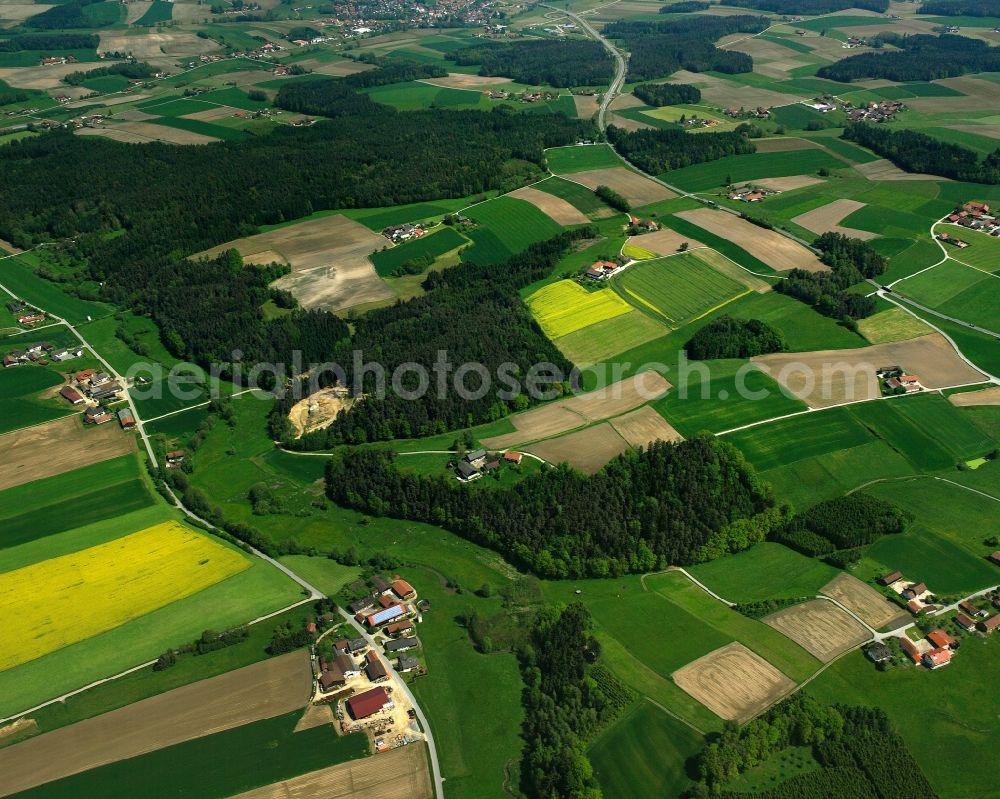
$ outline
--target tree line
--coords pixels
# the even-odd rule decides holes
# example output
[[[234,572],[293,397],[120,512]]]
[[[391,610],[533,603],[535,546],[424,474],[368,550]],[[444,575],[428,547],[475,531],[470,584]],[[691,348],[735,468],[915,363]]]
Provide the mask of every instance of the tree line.
[[[42,33],[17,34],[0,40],[0,52],[40,51],[59,50],[94,49],[98,47],[100,39],[97,34],[61,33],[46,34]]]
[[[769,353],[788,351],[788,346],[781,332],[762,320],[752,319],[748,320],[737,319],[724,315],[715,319],[695,333],[684,346],[689,358],[693,360],[707,360],[725,358],[748,358]]]
[[[838,550],[856,549],[870,544],[885,535],[902,533],[913,520],[913,515],[890,502],[861,492],[848,495],[821,502],[794,517],[785,527],[774,535],[774,539],[787,546],[811,557],[828,555]]]
[[[485,42],[457,49],[445,56],[459,65],[481,64],[479,74],[486,76],[504,76],[525,84],[536,85],[544,84],[557,87],[606,85],[613,75],[613,60],[600,42],[589,40],[554,40],[519,41],[511,43]]]
[[[726,35],[734,33],[760,33],[771,24],[766,17],[744,15],[722,16],[693,15],[689,17],[658,21],[631,21],[619,20],[606,25],[602,32],[609,38],[621,41],[630,53],[627,78],[629,82],[640,82],[668,76],[681,69],[697,72],[713,70],[729,74],[752,72],[753,61],[750,56],[740,52],[716,48],[714,42]]]
[[[94,78],[112,75],[118,75],[133,80],[149,78],[155,75],[160,70],[146,62],[124,61],[88,70],[72,72],[64,76],[62,80],[69,85],[74,86],[81,85],[84,81]]]
[[[681,129],[644,129],[630,132],[610,124],[607,129],[607,138],[616,151],[631,163],[647,173],[655,175],[694,164],[716,160],[732,155],[755,153],[756,149],[749,135],[757,129],[745,123],[738,126],[734,131],[726,132],[690,134]]]
[[[678,13],[692,13],[706,10],[710,7],[710,3],[700,0],[680,0],[680,2],[676,2],[665,5],[660,8],[659,13],[663,14]]]
[[[814,246],[821,250],[821,259],[831,270],[811,272],[797,268],[790,271],[784,280],[775,285],[775,290],[809,304],[820,314],[840,320],[852,330],[856,330],[856,320],[870,316],[878,309],[874,298],[850,292],[849,288],[869,278],[875,278],[885,272],[889,260],[866,242],[829,231],[814,240]]]
[[[942,16],[958,16],[985,17],[1000,16],[1000,0],[932,0],[922,4],[918,13]]]
[[[327,468],[327,494],[334,503],[373,515],[410,519],[442,526],[470,540],[496,550],[516,564],[547,578],[594,577],[650,571],[671,564],[689,564],[753,545],[787,521],[775,508],[770,491],[735,447],[707,436],[698,436],[677,444],[657,442],[641,452],[620,455],[595,475],[585,476],[563,464],[526,477],[510,489],[483,490],[443,476],[413,474],[396,469],[394,452],[366,448],[341,452],[332,458]]]
[[[396,59],[380,59],[370,60],[359,59],[366,63],[377,63],[377,69],[359,72],[342,78],[345,84],[354,88],[365,88],[426,79],[431,78],[439,78],[447,76],[448,72],[441,64],[421,63]]]
[[[680,104],[689,104],[701,102],[701,92],[697,87],[686,84],[663,84],[647,83],[636,85],[632,91],[633,95],[648,105],[659,107]]]
[[[847,123],[842,137],[869,149],[906,171],[914,173],[928,173],[965,182],[988,184],[1000,184],[1000,147],[981,161],[977,153],[969,148],[940,140],[921,132],[907,129],[893,129],[861,123]]]
[[[901,49],[890,52],[857,54],[823,67],[816,72],[819,77],[842,82],[871,78],[880,78],[895,81],[926,81],[963,75],[968,73],[1000,70],[1000,47],[992,47],[985,41],[957,35],[945,34],[940,36],[924,35],[900,36],[889,33],[880,35],[880,42],[897,45]]]

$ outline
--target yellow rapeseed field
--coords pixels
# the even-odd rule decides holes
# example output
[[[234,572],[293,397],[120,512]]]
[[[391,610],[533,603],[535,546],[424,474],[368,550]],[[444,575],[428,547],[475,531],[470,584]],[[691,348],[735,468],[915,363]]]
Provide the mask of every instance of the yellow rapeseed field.
[[[6,670],[121,625],[206,588],[251,566],[246,557],[176,522],[166,522],[87,549],[0,574],[0,671]]]
[[[551,338],[556,338],[609,319],[631,312],[633,307],[610,289],[588,290],[572,280],[562,280],[539,289],[527,299],[527,304],[544,331]]]

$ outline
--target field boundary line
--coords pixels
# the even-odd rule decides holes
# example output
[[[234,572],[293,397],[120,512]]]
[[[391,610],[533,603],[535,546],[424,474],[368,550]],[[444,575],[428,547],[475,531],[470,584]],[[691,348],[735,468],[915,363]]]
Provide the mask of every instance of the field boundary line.
[[[646,578],[671,573],[680,573],[710,596],[730,608],[735,608],[737,603],[730,602],[713,591],[684,568],[679,566],[670,566],[665,569],[655,572],[649,572],[642,575],[640,581],[644,591],[651,591],[646,584]]]

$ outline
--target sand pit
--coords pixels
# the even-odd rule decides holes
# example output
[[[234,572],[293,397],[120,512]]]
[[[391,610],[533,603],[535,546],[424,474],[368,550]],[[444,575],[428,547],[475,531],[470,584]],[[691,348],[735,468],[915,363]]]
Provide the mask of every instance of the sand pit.
[[[741,644],[733,642],[689,663],[672,674],[672,678],[679,687],[722,719],[743,722],[765,709],[794,688],[794,682],[765,660]]]
[[[703,73],[694,73],[684,70],[679,70],[666,82],[692,84],[701,90],[704,104],[721,108],[738,107],[762,107],[766,108],[790,105],[806,99],[806,95],[795,95],[749,86]]]
[[[483,445],[491,449],[505,449],[515,445],[555,436],[585,425],[631,411],[643,404],[666,393],[671,386],[659,373],[648,371],[614,383],[605,388],[561,400],[509,417],[516,431],[482,440]]]
[[[753,181],[753,185],[777,191],[790,191],[814,185],[821,184],[823,180],[816,177],[801,175],[776,178],[766,178]]]
[[[310,697],[312,674],[307,650],[299,650],[179,688],[0,750],[0,771],[3,775],[0,795],[8,795],[51,781],[188,740],[290,712],[305,705]]]
[[[825,600],[812,600],[777,612],[763,618],[763,622],[787,636],[824,663],[829,662],[839,655],[871,638],[869,631],[859,622],[833,603]]]
[[[433,792],[427,765],[426,744],[416,743],[381,754],[337,765],[237,795],[232,799],[431,799]]]
[[[950,395],[948,398],[951,403],[958,407],[973,407],[996,406],[1000,405],[1000,387],[992,387],[981,390],[960,393]]]
[[[671,255],[679,251],[680,247],[686,242],[691,249],[704,246],[700,242],[686,237],[668,228],[663,228],[654,232],[630,237],[627,243],[650,251],[662,256]]]
[[[853,238],[864,240],[876,239],[880,234],[841,226],[839,222],[847,216],[864,207],[865,203],[847,199],[839,199],[820,207],[794,217],[792,221],[804,228],[818,234],[829,232],[838,233]]]
[[[559,437],[548,439],[524,448],[526,452],[534,454],[550,463],[557,464],[565,462],[586,474],[594,474],[613,458],[629,450],[629,445],[609,423],[606,422]]]
[[[960,358],[940,333],[932,333],[911,340],[881,344],[855,349],[828,350],[805,353],[776,353],[750,359],[793,395],[803,400],[811,408],[823,408],[849,401],[876,399],[882,395],[874,372],[884,365],[898,365],[906,371],[918,375],[923,386],[930,389],[974,383],[987,378]]]
[[[879,159],[865,164],[855,164],[854,169],[867,179],[874,181],[950,181],[950,179],[938,176],[922,173],[908,173],[898,168],[886,159]]]
[[[816,255],[802,245],[772,230],[767,230],[731,214],[706,208],[680,212],[675,215],[732,242],[777,271],[788,271],[796,267],[811,272],[828,271],[829,267],[819,261]]]
[[[72,415],[39,425],[0,435],[0,490],[70,471],[84,463],[93,464],[135,451],[136,446],[135,437],[122,431],[115,421],[96,427],[84,426],[81,415],[74,409]]]
[[[811,149],[821,149],[817,144],[805,139],[794,137],[777,137],[753,140],[758,153],[783,152]]]
[[[139,122],[126,121],[121,123],[115,122],[109,122],[106,126],[98,128],[84,128],[76,130],[79,135],[102,135],[115,139],[114,131],[122,132],[134,140],[147,141],[158,141],[170,144],[187,145],[203,145],[219,141],[213,137],[181,129],[149,122],[137,121]]]
[[[683,440],[683,436],[677,431],[658,413],[651,407],[647,405],[610,421],[611,425],[620,436],[632,447],[647,447],[652,443],[659,440],[671,442]]]
[[[319,391],[295,403],[289,411],[288,417],[296,431],[296,438],[301,437],[305,433],[323,429],[332,424],[341,410],[348,411],[356,401],[349,396],[349,390],[342,387],[331,387]]]
[[[911,619],[910,615],[892,603],[869,585],[846,573],[841,573],[820,589],[820,593],[835,599],[872,627],[876,629],[887,627],[894,629],[908,623]]]
[[[666,199],[674,198],[676,194],[660,184],[623,167],[612,167],[572,173],[568,178],[593,190],[602,185],[607,186],[625,197],[633,207],[638,207]]]
[[[526,186],[509,193],[509,196],[529,202],[560,225],[586,224],[590,221],[585,215],[565,200],[530,186]]]
[[[396,295],[378,276],[367,256],[387,245],[386,239],[354,221],[338,214],[302,222],[218,246],[200,255],[212,255],[234,247],[248,260],[259,262],[262,256],[268,262],[279,259],[292,267],[292,273],[277,280],[275,286],[290,290],[305,308],[345,309],[355,305],[390,299]]]

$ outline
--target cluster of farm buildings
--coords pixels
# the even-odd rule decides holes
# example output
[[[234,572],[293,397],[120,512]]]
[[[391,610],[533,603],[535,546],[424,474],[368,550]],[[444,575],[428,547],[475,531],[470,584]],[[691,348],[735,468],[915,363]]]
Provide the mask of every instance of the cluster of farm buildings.
[[[749,203],[759,202],[780,192],[776,190],[745,184],[747,185],[736,187],[729,191],[727,196],[731,200]]]
[[[484,449],[478,449],[470,452],[456,462],[449,463],[448,468],[454,470],[457,479],[461,482],[470,482],[496,470],[500,469],[503,464],[518,465],[522,462],[523,453],[508,450],[503,453],[490,453]]]
[[[27,327],[31,327],[40,322],[44,321],[46,317],[44,313],[22,301],[17,300],[6,303],[7,310],[14,316],[16,322],[20,325]]]
[[[105,372],[99,372],[93,369],[86,369],[74,374],[69,383],[60,390],[60,396],[73,405],[87,405],[83,415],[86,423],[98,425],[111,421],[117,417],[123,429],[130,431],[135,429],[136,421],[130,408],[123,408],[114,413],[105,408],[103,403],[112,403],[123,399],[124,386]]]
[[[897,113],[907,108],[901,101],[882,100],[884,101],[871,101],[854,107],[850,102],[843,102],[843,108],[847,113],[848,119],[855,122],[862,121],[882,123],[893,120]]]
[[[26,345],[23,349],[12,350],[5,354],[3,360],[4,369],[34,363],[45,366],[50,360],[57,361],[64,361],[83,356],[83,347],[60,348],[56,349],[50,342],[37,342]]]
[[[884,394],[891,395],[919,393],[923,388],[916,374],[907,373],[898,365],[880,367],[876,373]]]
[[[395,225],[387,227],[382,230],[382,235],[394,243],[398,243],[422,237],[427,232],[424,227],[407,223],[408,224]]]
[[[979,202],[966,202],[960,207],[955,209],[947,218],[949,222],[973,230],[986,233],[993,236],[1000,237],[1000,219],[990,211],[990,207],[987,203]],[[948,243],[952,243],[962,248],[968,244],[945,234],[939,234],[937,238]]]

